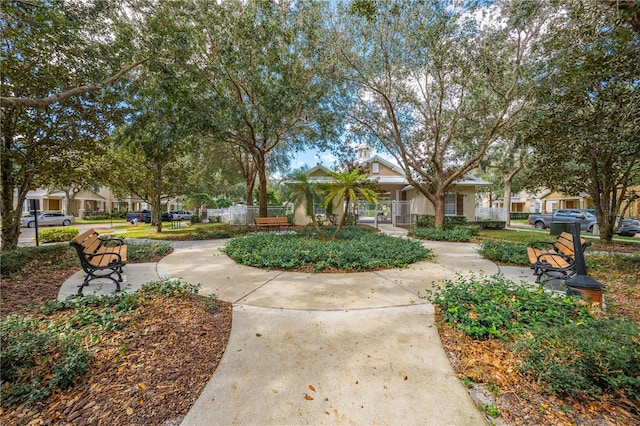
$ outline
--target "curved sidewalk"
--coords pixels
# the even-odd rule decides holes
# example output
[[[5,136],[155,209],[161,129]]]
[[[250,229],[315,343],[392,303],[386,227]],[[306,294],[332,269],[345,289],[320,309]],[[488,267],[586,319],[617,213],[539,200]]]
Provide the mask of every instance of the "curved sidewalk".
[[[434,322],[434,307],[421,297],[443,279],[455,279],[459,274],[476,273],[494,274],[499,272],[496,265],[479,257],[473,244],[424,242],[439,255],[435,262],[419,262],[406,268],[362,273],[311,274],[265,270],[238,265],[220,251],[226,241],[174,242],[174,252],[156,264],[131,264],[124,269],[131,290],[157,278],[177,278],[193,284],[201,284],[200,294],[217,294],[219,298],[234,303],[232,330],[226,351],[215,373],[183,421],[182,425],[225,424],[380,424],[471,425],[487,424],[485,420],[454,373],[441,344]],[[62,290],[72,292],[82,273],[66,282]],[[403,232],[399,227],[382,231],[399,235]],[[104,292],[114,291],[109,284]]]
[[[436,262],[419,262],[407,268],[353,274],[311,274],[263,270],[239,265],[219,251],[225,241],[176,243],[174,252],[158,264],[158,275],[201,284],[201,294],[217,294],[219,298],[234,303],[232,331],[225,353],[214,375],[183,421],[182,425],[223,424],[387,424],[472,425],[485,424],[485,420],[454,373],[444,352],[434,322],[433,306],[420,297],[436,283],[467,272],[493,274],[498,272],[495,263],[480,259],[472,245],[428,243],[439,255]]]

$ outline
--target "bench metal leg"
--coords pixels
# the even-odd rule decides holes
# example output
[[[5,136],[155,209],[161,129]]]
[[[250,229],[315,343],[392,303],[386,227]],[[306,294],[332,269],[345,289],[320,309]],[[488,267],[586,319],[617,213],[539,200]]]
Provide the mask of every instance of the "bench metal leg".
[[[85,277],[83,284],[80,285],[77,295],[79,296],[83,296],[83,288],[88,285],[92,280],[102,278],[107,278],[112,280],[116,284],[116,288],[115,292],[120,292],[121,290],[120,282],[124,281],[123,280],[121,274],[122,267],[120,266],[119,268],[113,269],[111,273],[102,275],[97,275],[93,273],[88,273]],[[118,275],[118,279],[117,280],[112,276],[114,273]]]

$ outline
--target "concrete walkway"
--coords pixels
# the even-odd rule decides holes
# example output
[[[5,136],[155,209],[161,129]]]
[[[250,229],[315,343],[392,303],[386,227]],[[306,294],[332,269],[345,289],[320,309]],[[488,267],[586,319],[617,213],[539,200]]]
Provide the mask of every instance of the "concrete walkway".
[[[435,262],[419,262],[403,269],[347,274],[311,274],[265,270],[239,265],[219,251],[225,240],[174,243],[174,252],[157,263],[157,275],[150,270],[154,264],[128,264],[126,280],[131,290],[155,278],[178,278],[190,283],[202,285],[201,294],[217,294],[219,298],[234,303],[232,331],[225,353],[214,375],[183,421],[182,425],[227,424],[381,424],[474,425],[487,423],[454,373],[441,344],[434,322],[434,307],[420,296],[444,279],[455,279],[459,274],[480,273],[491,275],[499,272],[497,265],[478,256],[473,244],[424,242],[439,255]],[[83,279],[82,274],[71,278],[63,287],[67,292]],[[402,228],[380,230],[400,237],[406,232]],[[86,295],[96,286],[92,285],[84,290]]]

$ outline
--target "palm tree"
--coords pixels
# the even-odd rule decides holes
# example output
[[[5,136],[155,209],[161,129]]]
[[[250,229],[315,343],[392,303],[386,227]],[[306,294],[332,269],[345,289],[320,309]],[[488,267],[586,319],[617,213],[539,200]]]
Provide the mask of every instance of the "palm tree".
[[[314,227],[318,233],[319,237],[323,239],[323,234],[318,224],[314,209],[314,199],[319,192],[319,187],[314,182],[310,181],[309,176],[305,171],[296,171],[290,178],[290,182],[287,186],[289,193],[287,200],[289,202],[293,202],[296,207],[303,203],[306,205],[306,215],[311,218]]]
[[[375,203],[378,198],[378,193],[371,188],[372,182],[368,179],[369,175],[356,168],[350,171],[340,172],[331,172],[330,176],[335,180],[328,185],[328,193],[323,201],[326,206],[331,206],[336,199],[340,206],[342,202],[345,207],[342,216],[332,237],[333,240],[344,225],[349,211],[349,207],[352,201],[354,206],[356,198],[362,198],[371,203]]]

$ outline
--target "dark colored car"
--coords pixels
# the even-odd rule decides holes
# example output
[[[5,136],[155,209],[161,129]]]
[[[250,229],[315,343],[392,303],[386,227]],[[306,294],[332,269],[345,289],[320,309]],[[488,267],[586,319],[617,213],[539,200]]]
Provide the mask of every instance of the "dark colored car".
[[[623,222],[620,228],[615,232],[619,235],[624,236],[628,236],[632,237],[639,233],[640,233],[640,221],[632,219],[623,219]]]

